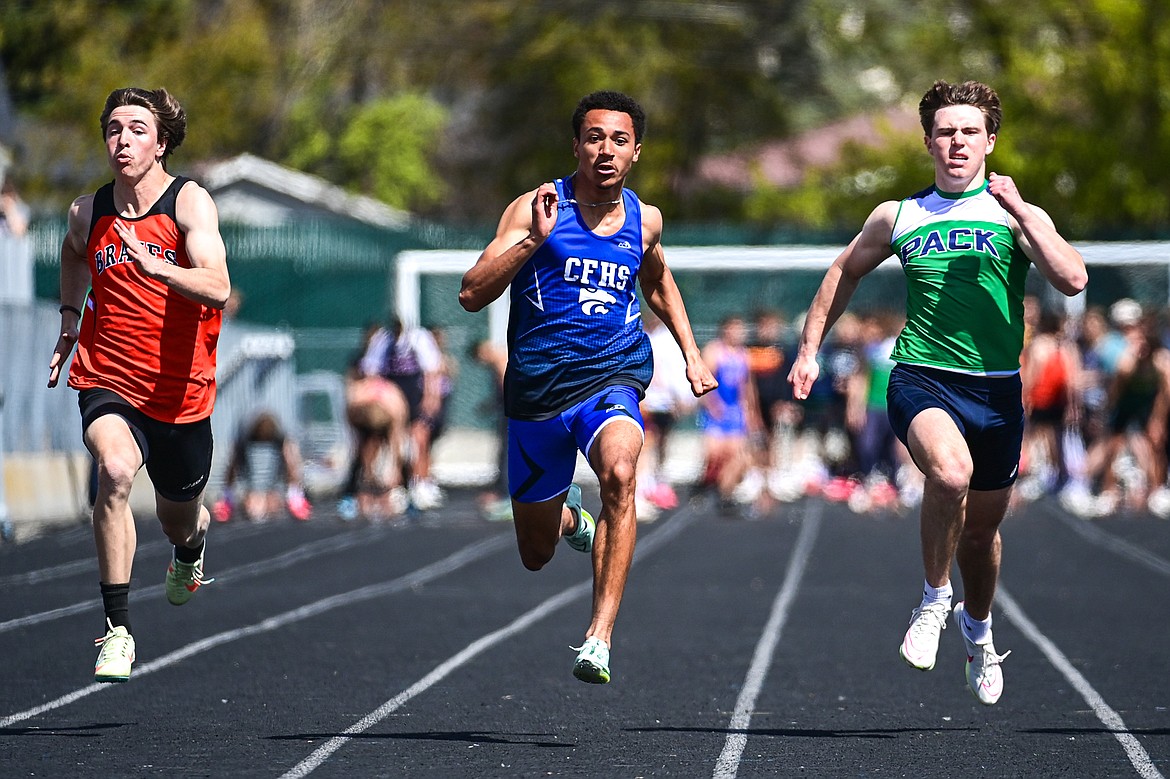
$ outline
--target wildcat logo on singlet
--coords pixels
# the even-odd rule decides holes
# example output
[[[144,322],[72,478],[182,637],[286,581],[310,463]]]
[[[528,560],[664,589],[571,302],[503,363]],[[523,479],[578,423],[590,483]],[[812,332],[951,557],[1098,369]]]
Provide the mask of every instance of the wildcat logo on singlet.
[[[899,253],[902,266],[912,259],[927,257],[931,255],[958,252],[973,252],[992,255],[998,258],[1000,254],[993,241],[996,234],[994,230],[966,227],[954,227],[944,231],[935,228],[921,235],[913,236],[901,249]]]
[[[118,252],[118,245],[111,243],[100,249],[94,256],[97,273],[100,274],[110,267],[132,261],[124,244]],[[146,242],[142,242],[150,254],[157,257],[161,256],[164,261],[173,265],[177,265],[177,254],[175,249],[164,249],[160,245]]]
[[[597,288],[586,287],[581,289],[579,299],[583,313],[589,315],[609,313],[613,304],[617,303],[617,298],[608,292]]]

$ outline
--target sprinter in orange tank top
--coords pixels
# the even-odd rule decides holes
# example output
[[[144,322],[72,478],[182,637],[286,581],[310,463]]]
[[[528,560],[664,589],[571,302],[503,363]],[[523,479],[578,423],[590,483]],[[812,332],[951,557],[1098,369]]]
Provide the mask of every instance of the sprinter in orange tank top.
[[[212,463],[211,415],[215,398],[215,361],[222,311],[230,291],[225,247],[219,231],[217,210],[209,194],[192,180],[169,174],[165,162],[186,136],[184,108],[164,89],[124,88],[110,94],[99,120],[114,181],[73,201],[61,253],[61,332],[50,362],[49,388],[57,385],[75,344],[78,350],[69,371],[68,385],[78,391],[84,443],[96,462],[98,476],[93,521],[105,618],[105,633],[94,671],[96,682],[127,682],[134,659],[134,644],[128,612],[128,593],[137,536],[128,498],[135,475],[145,464],[154,487],[157,516],[174,550],[164,585],[170,603],[182,606],[202,584],[205,536],[211,518],[202,498]]]

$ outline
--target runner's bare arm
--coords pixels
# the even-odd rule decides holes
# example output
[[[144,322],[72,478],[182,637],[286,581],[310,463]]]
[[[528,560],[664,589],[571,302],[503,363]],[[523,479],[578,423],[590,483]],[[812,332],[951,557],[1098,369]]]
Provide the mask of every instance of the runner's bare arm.
[[[552,231],[557,219],[557,197],[555,185],[547,181],[537,189],[519,196],[505,209],[498,226],[496,236],[481,254],[476,263],[464,275],[459,296],[460,305],[469,312],[479,311],[502,295],[518,271],[537,250]]]
[[[867,219],[861,231],[830,266],[808,310],[796,357],[788,378],[796,399],[803,401],[820,373],[816,357],[828,331],[845,310],[860,280],[892,254],[890,240],[898,208],[898,201],[886,201],[875,208]]]
[[[231,288],[226,259],[226,249],[219,231],[218,214],[210,195],[193,181],[182,186],[176,200],[176,221],[185,238],[186,251],[191,263],[191,268],[175,265],[152,253],[137,239],[133,224],[116,220],[114,228],[123,241],[127,251],[141,271],[187,298],[215,309],[222,309],[227,301]]]
[[[60,284],[61,322],[59,336],[50,360],[50,374],[47,386],[52,388],[58,384],[62,370],[78,339],[80,317],[75,311],[84,311],[86,296],[91,280],[86,253],[86,237],[92,213],[92,195],[84,195],[73,202],[68,213],[67,231],[61,249]]]
[[[988,178],[988,190],[1010,214],[1014,222],[1013,230],[1024,252],[1053,286],[1066,295],[1076,295],[1084,289],[1088,279],[1086,266],[1082,256],[1058,233],[1050,216],[1040,208],[1023,201],[1011,177],[991,172]]]
[[[687,377],[694,397],[701,397],[719,385],[707,366],[696,343],[682,297],[672,273],[666,263],[664,251],[661,243],[662,219],[660,209],[643,203],[643,236],[646,244],[639,273],[639,284],[647,304],[673,335],[681,350],[686,362]]]

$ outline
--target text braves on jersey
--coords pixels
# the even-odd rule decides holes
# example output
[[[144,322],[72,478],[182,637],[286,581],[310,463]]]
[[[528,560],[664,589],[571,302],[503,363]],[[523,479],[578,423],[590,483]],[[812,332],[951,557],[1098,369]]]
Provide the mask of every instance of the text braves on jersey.
[[[120,253],[116,244],[111,243],[97,251],[94,256],[96,271],[100,274],[106,269],[115,265],[131,261],[127,250],[124,244]],[[152,256],[161,256],[163,260],[173,265],[177,265],[177,252],[173,249],[164,249],[160,245],[143,241],[142,244]]]

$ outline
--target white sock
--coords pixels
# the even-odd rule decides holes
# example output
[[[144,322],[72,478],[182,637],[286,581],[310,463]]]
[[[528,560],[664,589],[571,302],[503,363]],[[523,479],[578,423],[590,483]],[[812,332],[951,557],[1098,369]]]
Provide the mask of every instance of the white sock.
[[[963,633],[968,640],[976,644],[981,644],[986,642],[991,635],[992,617],[990,613],[986,620],[977,620],[970,616],[970,613],[964,609],[962,613],[961,625]]]
[[[949,607],[951,603],[953,595],[953,590],[949,581],[941,587],[936,588],[924,581],[922,605],[934,603],[944,603]]]

